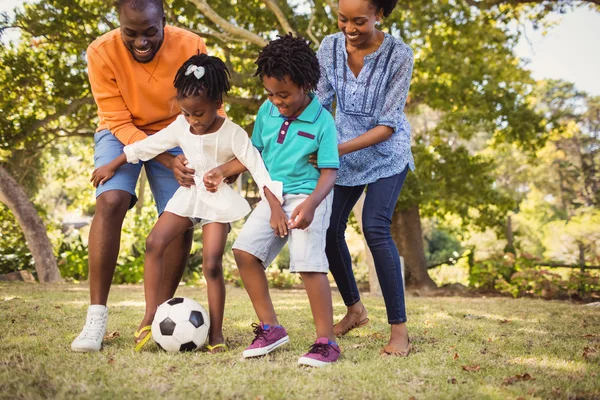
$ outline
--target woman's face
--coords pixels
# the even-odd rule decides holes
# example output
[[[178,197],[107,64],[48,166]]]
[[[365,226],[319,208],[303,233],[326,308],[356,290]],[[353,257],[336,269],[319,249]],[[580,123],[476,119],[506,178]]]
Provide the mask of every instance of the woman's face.
[[[338,27],[344,34],[348,43],[354,47],[363,47],[369,43],[372,39],[376,37],[376,32],[375,23],[381,20],[382,14],[382,10],[378,10],[371,4],[370,0],[339,0],[338,19]]]

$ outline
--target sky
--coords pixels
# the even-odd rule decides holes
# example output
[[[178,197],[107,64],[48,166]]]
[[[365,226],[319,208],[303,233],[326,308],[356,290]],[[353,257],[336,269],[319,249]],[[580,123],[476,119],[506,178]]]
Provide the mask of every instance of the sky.
[[[600,13],[585,7],[556,17],[559,21],[557,25],[551,28],[543,35],[541,30],[534,30],[531,25],[525,26],[526,38],[522,38],[516,49],[516,54],[521,58],[528,61],[526,68],[530,70],[535,79],[561,79],[575,83],[576,87],[593,95],[600,96]],[[0,0],[0,12],[12,10],[16,6],[22,4],[23,0]]]

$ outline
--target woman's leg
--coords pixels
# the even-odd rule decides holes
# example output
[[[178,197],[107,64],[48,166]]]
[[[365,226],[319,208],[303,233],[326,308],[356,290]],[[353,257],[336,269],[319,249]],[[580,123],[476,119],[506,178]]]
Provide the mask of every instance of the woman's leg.
[[[202,270],[207,283],[208,301],[210,320],[209,343],[212,347],[217,344],[224,343],[224,339],[222,329],[226,292],[223,274],[222,260],[230,224],[226,224],[213,222],[203,226],[203,261]],[[216,348],[218,349],[223,350],[223,348]]]
[[[164,212],[159,218],[148,237],[146,241],[146,250],[144,268],[144,288],[146,304],[146,309],[144,317],[140,325],[141,328],[152,323],[157,308],[160,304],[169,299],[161,297],[161,288],[164,271],[163,261],[164,253],[167,248],[172,241],[193,225],[189,218],[176,215],[169,212]],[[140,340],[146,335],[143,335],[136,340]]]
[[[368,312],[360,300],[360,296],[352,268],[352,261],[345,237],[345,233],[349,216],[354,206],[364,190],[364,186],[350,187],[336,186],[334,188],[334,195],[331,218],[326,238],[326,252],[330,270],[346,306],[347,312],[343,319],[334,326],[334,332],[337,337],[347,333],[352,329],[368,322]]]
[[[402,350],[408,348],[408,332],[406,326],[406,317],[404,293],[399,254],[391,235],[391,220],[400,192],[408,171],[408,166],[402,173],[388,178],[383,178],[373,183],[368,185],[363,212],[363,231],[368,245],[373,257],[379,281],[386,306],[388,321],[392,326],[389,346]]]

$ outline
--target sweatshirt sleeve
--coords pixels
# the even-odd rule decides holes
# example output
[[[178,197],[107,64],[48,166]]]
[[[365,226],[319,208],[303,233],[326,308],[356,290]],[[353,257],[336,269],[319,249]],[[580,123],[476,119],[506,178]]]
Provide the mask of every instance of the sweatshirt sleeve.
[[[126,145],[130,144],[143,139],[148,136],[136,127],[133,122],[132,116],[122,96],[122,94],[117,84],[115,74],[95,49],[90,46],[87,51],[88,67],[88,75],[93,95],[98,108],[98,114],[104,120],[112,134],[121,142]]]

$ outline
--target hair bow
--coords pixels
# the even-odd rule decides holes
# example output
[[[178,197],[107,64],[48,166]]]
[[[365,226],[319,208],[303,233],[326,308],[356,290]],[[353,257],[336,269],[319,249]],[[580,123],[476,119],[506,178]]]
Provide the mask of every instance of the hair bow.
[[[189,65],[185,73],[186,76],[192,74],[192,73],[195,75],[196,79],[200,79],[204,76],[205,72],[205,68],[203,66]]]

